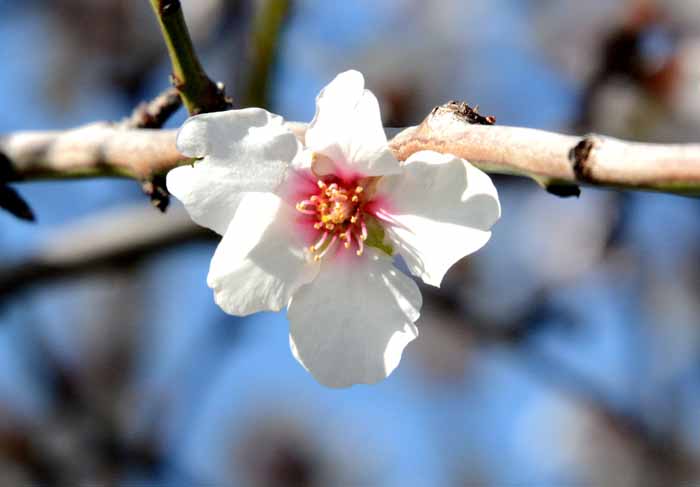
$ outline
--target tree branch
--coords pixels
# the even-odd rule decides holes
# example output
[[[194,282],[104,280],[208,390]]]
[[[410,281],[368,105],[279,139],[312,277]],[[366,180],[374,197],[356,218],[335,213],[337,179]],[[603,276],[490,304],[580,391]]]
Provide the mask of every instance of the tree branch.
[[[0,137],[0,170],[0,183],[54,179],[70,179],[96,177],[122,177],[145,181],[152,180],[154,176],[166,174],[170,169],[192,162],[176,150],[176,130],[124,129],[118,124],[99,122],[65,131],[31,131],[10,133]],[[287,126],[301,139],[304,135],[306,124],[287,122]]]
[[[577,185],[656,191],[685,195],[700,195],[700,144],[673,145],[638,143],[594,135],[579,137],[519,127],[493,126],[469,123],[452,102],[436,109],[418,126],[404,129],[390,141],[390,147],[398,159],[405,160],[413,153],[423,150],[451,153],[468,160],[487,172],[519,175],[532,178],[556,194],[566,194],[567,188],[577,189]],[[0,182],[108,176],[130,177],[143,182],[190,161],[175,149],[175,130],[123,129],[112,124],[98,123],[63,132],[20,132],[0,137],[0,152],[6,156],[4,167],[0,157]],[[287,122],[288,126],[302,139],[306,128],[303,123]]]
[[[399,160],[404,160],[414,153],[424,149],[453,154],[466,159],[488,172],[526,176],[534,179],[546,188],[557,191],[568,186],[583,185],[664,192],[685,195],[700,195],[700,144],[668,145],[629,142],[598,135],[572,136],[525,128],[471,124],[464,114],[464,104],[451,102],[435,109],[418,127],[411,127],[398,134],[389,145]]]
[[[132,129],[123,129],[112,123],[96,123],[66,131],[18,132],[0,137],[0,152],[6,156],[6,167],[0,167],[0,181],[10,182],[49,179],[65,179],[95,177],[125,177],[143,181],[149,180],[155,175],[165,173],[171,169],[188,161],[175,147],[176,130]]]
[[[0,307],[8,297],[39,285],[43,285],[105,269],[134,264],[181,244],[196,242],[216,242],[219,238],[216,234],[194,224],[182,208],[176,208],[165,217],[145,207],[138,205],[133,207],[120,208],[88,217],[78,222],[55,231],[44,239],[44,245],[24,260],[17,263],[0,264]],[[611,430],[638,447],[649,465],[653,465],[666,480],[675,472],[683,473],[694,472],[695,463],[690,455],[667,437],[652,430],[643,422],[612,404],[588,379],[527,344],[527,337],[519,332],[515,335],[492,328],[470,324],[464,329],[481,342],[507,346],[514,354],[519,354],[537,377],[547,380],[554,389],[565,392],[581,404],[586,406],[608,424]],[[462,309],[459,300],[441,290],[428,286],[420,286],[426,300],[438,304],[445,312],[460,315]]]
[[[173,70],[172,75],[172,80],[175,87],[179,92],[183,102],[190,115],[207,112],[225,110],[231,108],[231,103],[225,96],[223,89],[213,82],[206,74],[195,52],[184,18],[179,0],[150,0],[152,8],[157,18],[167,47]]]
[[[178,90],[174,87],[170,87],[155,98],[149,102],[143,102],[134,109],[131,116],[121,122],[124,128],[161,128],[165,123],[180,107],[182,103]]]
[[[54,232],[45,239],[43,245],[29,257],[19,262],[0,265],[0,301],[29,287],[72,277],[101,269],[132,264],[180,243],[200,241],[214,241],[216,234],[193,223],[183,208],[175,208],[166,217],[144,206],[138,205],[96,214]]]
[[[291,0],[266,0],[260,7],[254,18],[251,39],[250,66],[248,70],[244,102],[246,106],[269,107],[269,95],[270,75],[275,65],[279,44],[278,40],[291,11]]]

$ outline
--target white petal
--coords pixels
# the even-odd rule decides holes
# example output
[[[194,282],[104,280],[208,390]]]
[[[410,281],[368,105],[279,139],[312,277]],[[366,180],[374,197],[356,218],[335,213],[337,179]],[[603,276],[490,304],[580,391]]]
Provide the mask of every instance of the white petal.
[[[209,286],[214,289],[215,302],[227,313],[240,316],[266,310],[278,311],[287,304],[291,295],[302,285],[311,281],[318,272],[319,265],[309,258],[302,236],[295,227],[296,211],[272,193],[249,193],[243,198],[235,215],[212,259],[207,280]]]
[[[416,283],[394,267],[390,258],[369,248],[363,258],[350,257],[351,261],[325,261],[317,278],[297,291],[289,304],[288,313],[290,324],[290,346],[295,357],[320,383],[329,387],[346,387],[359,383],[372,384],[384,379],[396,368],[406,345],[419,335],[414,322],[418,319],[422,299]]]
[[[482,247],[490,239],[490,229],[500,216],[500,205],[495,187],[487,175],[462,159],[429,151],[424,151],[412,155],[405,163],[403,174],[381,178],[377,192],[386,200],[386,211],[401,225],[389,226],[387,231],[412,273],[428,284],[439,286],[446,272],[458,260]]]
[[[170,171],[167,176],[167,189],[178,199],[183,202],[194,221],[223,235],[231,221],[241,198],[240,193],[252,191],[273,191],[283,179],[287,166],[294,158],[301,148],[299,141],[283,124],[283,119],[264,110],[256,108],[203,114],[188,119],[178,133],[177,142],[178,150],[187,156],[203,158],[190,166],[183,166]]]
[[[305,139],[307,147],[332,159],[338,166],[339,170],[351,176],[358,173],[367,176],[375,176],[400,172],[400,165],[388,148],[386,136],[383,128],[377,98],[368,90],[364,89],[364,79],[361,73],[352,70],[341,73],[320,92],[316,100],[316,113],[306,132]]]

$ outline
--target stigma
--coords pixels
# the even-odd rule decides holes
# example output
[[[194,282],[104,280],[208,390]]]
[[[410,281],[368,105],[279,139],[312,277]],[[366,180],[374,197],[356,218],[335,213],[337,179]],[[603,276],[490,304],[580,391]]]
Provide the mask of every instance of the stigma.
[[[343,249],[354,249],[356,256],[361,256],[364,251],[364,242],[367,238],[367,230],[363,215],[364,197],[364,187],[358,184],[348,185],[338,182],[330,182],[319,179],[316,183],[317,191],[309,195],[307,199],[297,202],[296,207],[297,211],[309,217],[309,222],[318,234],[318,240],[308,247],[315,261],[319,261],[341,243]]]

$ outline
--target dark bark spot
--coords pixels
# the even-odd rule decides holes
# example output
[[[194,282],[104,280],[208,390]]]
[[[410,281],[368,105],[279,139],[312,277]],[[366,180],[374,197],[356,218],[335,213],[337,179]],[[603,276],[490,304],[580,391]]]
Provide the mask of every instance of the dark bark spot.
[[[569,151],[569,159],[572,163],[574,172],[577,178],[583,181],[591,181],[591,171],[588,163],[590,154],[596,143],[593,137],[588,136],[583,139],[574,147]]]

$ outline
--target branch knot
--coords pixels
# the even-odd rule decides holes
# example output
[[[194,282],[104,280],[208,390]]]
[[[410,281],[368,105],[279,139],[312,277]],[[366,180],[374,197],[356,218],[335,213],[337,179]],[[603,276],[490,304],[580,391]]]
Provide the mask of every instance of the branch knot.
[[[475,125],[494,125],[496,121],[495,116],[484,116],[480,114],[478,105],[472,107],[465,102],[449,101],[448,103],[434,108],[431,114],[433,116],[450,114],[462,121]]]
[[[598,145],[599,141],[594,135],[588,135],[582,139],[579,143],[570,150],[569,155],[569,159],[573,165],[573,169],[576,176],[579,180],[586,182],[592,182],[594,180],[590,163],[590,155],[594,148]]]

